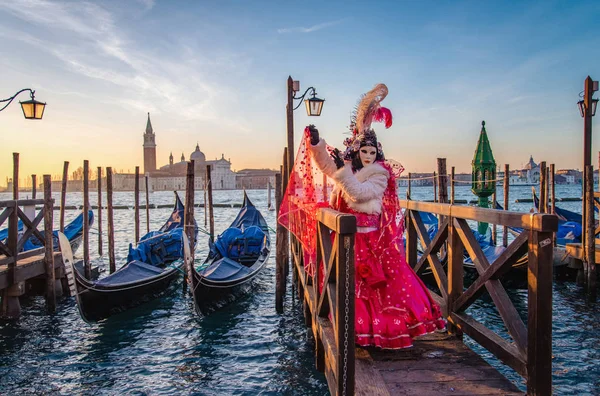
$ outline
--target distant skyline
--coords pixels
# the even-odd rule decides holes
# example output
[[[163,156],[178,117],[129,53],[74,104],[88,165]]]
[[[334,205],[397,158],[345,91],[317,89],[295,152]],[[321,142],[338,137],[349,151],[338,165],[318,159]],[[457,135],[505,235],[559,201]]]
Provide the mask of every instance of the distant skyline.
[[[0,186],[12,175],[12,152],[20,152],[20,176],[62,173],[63,160],[70,161],[70,174],[88,159],[93,170],[98,166],[134,171],[136,164],[143,168],[143,136],[149,111],[157,142],[157,165],[167,164],[170,151],[178,161],[182,151],[187,159],[197,143],[208,158],[231,158],[233,168],[279,168],[286,139],[286,82],[288,75],[300,81],[301,93],[311,85],[325,101],[322,117],[307,117],[303,106],[294,112],[296,149],[305,125],[314,122],[327,142],[341,148],[351,113],[360,95],[381,81],[387,85],[390,93],[383,103],[394,114],[394,125],[388,130],[374,124],[387,157],[400,161],[409,172],[433,172],[437,157],[447,157],[448,167],[455,166],[457,172],[468,172],[483,119],[498,166],[508,163],[513,170],[522,167],[532,154],[536,162],[555,163],[558,169],[583,167],[583,121],[576,106],[586,75],[600,81],[600,36],[595,25],[600,19],[600,1],[526,1],[520,2],[442,1],[425,4],[405,1],[255,2],[199,2],[148,0],[79,2],[75,1],[12,0],[0,2],[1,100],[24,88],[36,89],[36,99],[49,103],[42,121],[24,120],[18,101],[29,99],[25,93],[0,114]],[[600,148],[600,136],[595,132],[592,146],[595,169]],[[593,120],[600,129],[600,115]]]

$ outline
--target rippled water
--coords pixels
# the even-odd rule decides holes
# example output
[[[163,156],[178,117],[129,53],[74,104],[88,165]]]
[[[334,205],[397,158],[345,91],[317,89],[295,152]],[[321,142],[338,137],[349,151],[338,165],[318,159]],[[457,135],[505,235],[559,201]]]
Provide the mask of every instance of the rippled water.
[[[0,394],[111,394],[120,393],[143,394],[274,394],[322,395],[327,393],[325,377],[314,369],[313,347],[303,323],[301,305],[288,287],[285,314],[276,315],[274,305],[274,255],[250,294],[205,317],[196,316],[189,296],[182,291],[181,283],[172,287],[163,297],[94,325],[82,323],[72,299],[60,301],[56,315],[46,315],[43,297],[33,297],[23,300],[23,316],[14,322],[0,321]],[[587,302],[581,288],[572,283],[556,282],[554,288],[553,366],[555,394],[599,394],[600,384],[600,310],[597,303]],[[128,244],[133,238],[134,210],[114,210],[117,265],[121,265],[126,258]],[[482,298],[468,312],[497,331],[502,331],[503,325],[491,302]],[[237,208],[215,208],[215,231],[220,232],[230,223],[238,212]],[[249,191],[249,196],[262,211],[270,226],[275,229],[275,214],[266,210],[266,190]],[[523,389],[519,376],[495,360],[483,349],[467,339],[470,345]],[[241,203],[241,191],[215,191],[214,203]],[[96,224],[91,233],[90,250],[94,263],[104,269],[109,265],[106,257],[97,257]],[[151,230],[162,224],[171,209],[154,209],[150,211]],[[173,202],[172,192],[154,192],[150,198],[152,204],[169,204]],[[510,291],[511,295],[521,313],[526,315],[526,291]],[[117,192],[114,197],[114,205],[133,205],[133,192]],[[433,195],[432,188],[413,188],[413,199],[429,199]],[[530,187],[518,187],[511,190],[511,200],[530,197]],[[200,261],[206,252],[207,236],[201,233],[195,258]],[[579,196],[580,188],[558,187],[558,196]],[[473,199],[467,187],[458,187],[456,199]],[[81,205],[81,194],[68,193],[67,205]],[[566,202],[559,206],[579,212],[581,202]],[[511,204],[510,209],[529,211],[531,204]],[[204,210],[198,207],[196,214],[199,225],[204,226]],[[103,215],[104,251],[106,255],[106,211]],[[145,211],[141,210],[141,229],[145,231]],[[68,221],[76,216],[76,211],[66,211]],[[204,202],[200,191],[195,198],[196,203]],[[96,194],[91,193],[91,205],[96,205]],[[0,199],[10,199],[10,194],[0,194]]]

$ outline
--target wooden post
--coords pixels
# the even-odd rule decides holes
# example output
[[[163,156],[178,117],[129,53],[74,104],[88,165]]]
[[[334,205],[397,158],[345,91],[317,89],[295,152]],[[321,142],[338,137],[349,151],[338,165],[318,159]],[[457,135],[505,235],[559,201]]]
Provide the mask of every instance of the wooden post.
[[[195,167],[194,160],[192,160],[187,163],[186,178],[186,194],[185,198],[184,229],[190,245],[190,250],[193,258],[195,247],[195,237],[196,239],[194,221],[194,200],[195,190],[194,186],[195,176]],[[188,274],[193,274],[192,268],[186,268],[184,275],[184,285],[186,285],[188,281]],[[191,264],[185,263],[186,267],[189,265],[193,265],[193,259]],[[192,290],[196,286],[192,284],[191,286]],[[194,282],[193,275],[191,281]]]
[[[271,180],[267,180],[267,209],[271,210]]]
[[[60,215],[60,220],[59,218],[60,224],[60,232],[64,232],[64,217],[66,201],[66,197],[68,178],[68,172],[69,162],[64,160],[63,171],[61,190],[61,194]]]
[[[214,243],[214,236],[215,231],[214,226],[214,214],[213,207],[212,184],[212,169],[211,165],[206,165],[207,183],[207,191],[209,211],[209,228],[210,238]]]
[[[116,271],[114,231],[113,214],[113,196],[112,173],[112,167],[107,167],[106,173],[107,185],[107,216],[108,238],[109,262],[109,271],[110,275]]]
[[[463,265],[464,257],[464,245],[455,226],[453,218],[450,218],[449,226],[448,245],[448,300],[445,309],[444,316],[448,317],[453,311],[454,304],[463,293],[464,287],[464,269]],[[462,332],[450,322],[448,322],[448,328],[449,332],[458,336],[462,336]]]
[[[438,202],[443,203],[448,203],[448,190],[447,186],[448,186],[447,180],[448,180],[446,164],[446,158],[437,158],[438,178],[438,187],[439,185],[438,194]]]
[[[555,207],[556,207],[555,203],[556,199],[555,192],[555,164],[550,164],[550,184],[551,204],[551,213],[555,215]]]
[[[455,168],[453,165],[451,168],[451,194],[450,203],[453,204],[454,204],[455,200]]]
[[[494,188],[492,196],[492,203],[491,207],[492,209],[496,209],[497,196],[497,180],[492,180]],[[497,226],[495,223],[491,223],[493,224],[490,224],[492,231],[492,239],[494,246],[497,246]]]
[[[91,279],[91,264],[89,256],[89,214],[88,216],[89,208],[89,161],[84,159],[83,170],[83,230],[84,270],[86,279]]]
[[[293,80],[291,76],[289,76],[287,82],[287,104],[286,108],[287,122],[287,154],[286,158],[288,167],[287,174],[283,176],[289,180],[289,173],[294,163],[294,135],[293,112],[294,106],[293,99],[294,95],[293,86]],[[287,184],[283,187],[286,188]]]
[[[595,291],[596,283],[595,243],[594,192],[594,181],[593,166],[588,165],[586,171],[585,189],[586,205],[587,206],[586,213],[586,229],[584,232],[586,242],[585,247],[586,267],[586,277],[587,289],[590,291]]]
[[[31,175],[32,181],[32,194],[31,199],[36,199],[37,183],[37,176],[34,174]]]
[[[433,175],[433,180],[434,202],[437,202],[437,174],[434,170]]]
[[[48,310],[52,313],[56,311],[56,293],[53,243],[53,203],[51,189],[51,175],[43,175],[44,193],[44,216],[45,238],[45,257],[46,287],[46,299]]]
[[[337,247],[336,264],[337,274],[335,287],[336,299],[337,303],[336,314],[334,318],[336,332],[335,337],[338,353],[335,357],[337,370],[336,376],[338,385],[337,390],[337,395],[354,395],[355,387],[355,323],[354,318],[355,314],[355,277],[354,273],[355,259],[354,250],[355,234],[349,234],[339,233],[337,240]],[[353,314],[347,315],[343,315],[346,310]]]
[[[275,304],[277,313],[283,313],[283,305],[285,297],[286,282],[285,271],[283,261],[285,254],[283,250],[285,247],[283,243],[283,236],[285,228],[277,221],[276,228],[276,290],[275,297],[276,299]],[[282,194],[282,173],[277,173],[275,176],[275,191],[276,213],[278,214],[280,209]]]
[[[98,253],[101,257],[103,253],[102,238],[102,168],[97,166],[97,179],[98,209],[98,214],[97,218],[98,230]]]
[[[504,170],[503,192],[504,198],[503,203],[505,211],[509,210],[509,187],[510,183],[509,172],[509,165],[505,163]],[[503,230],[503,246],[506,247],[508,246],[508,227],[504,225]]]
[[[587,166],[592,165],[592,116],[591,112],[592,98],[594,93],[593,86],[593,80],[589,75],[584,82],[583,99],[584,103],[584,139],[583,156],[584,160],[583,165],[583,169],[584,175],[582,189],[583,192],[582,197],[582,228],[584,233],[584,237],[582,240],[583,244],[582,244],[584,255],[586,250],[585,249],[586,245],[585,238],[585,230],[588,228],[586,222],[588,217],[586,212],[587,204],[585,192],[585,186]]]
[[[547,182],[546,177],[546,163],[547,162],[543,161],[539,163],[540,169],[540,189],[539,206],[538,211],[541,213],[546,213],[547,206],[546,185]]]
[[[203,195],[204,213],[204,223],[205,229],[207,226],[207,179],[205,176],[204,181],[203,187],[203,191],[204,197]]]
[[[283,198],[285,195],[289,181],[290,171],[288,162],[289,158],[288,154],[289,152],[288,148],[286,147],[283,154],[283,163],[282,186],[281,197]],[[284,228],[282,236],[282,242],[284,245],[283,250],[284,254],[283,259],[283,266],[284,268],[289,266],[290,258],[290,234],[288,230]]]
[[[527,395],[552,395],[552,389],[552,287],[553,257],[552,232],[545,232],[533,231],[528,242],[528,318],[527,327],[528,331],[527,342]]]
[[[13,155],[13,199],[18,201],[19,197],[19,153],[14,152]]]
[[[139,240],[140,236],[139,221],[140,221],[139,216],[139,176],[140,176],[139,171],[139,166],[135,166],[135,172],[134,195],[134,207],[135,227],[134,234],[136,245]]]
[[[149,175],[147,172],[145,175],[145,185],[146,205],[146,217],[147,229],[147,233],[151,232],[150,231],[149,204]]]
[[[406,194],[407,195],[407,199],[411,200],[411,192],[412,178],[412,174],[410,171],[408,174],[408,182]]]
[[[546,167],[546,190],[545,194],[546,200],[545,213],[551,213],[550,208],[550,175],[550,167]]]

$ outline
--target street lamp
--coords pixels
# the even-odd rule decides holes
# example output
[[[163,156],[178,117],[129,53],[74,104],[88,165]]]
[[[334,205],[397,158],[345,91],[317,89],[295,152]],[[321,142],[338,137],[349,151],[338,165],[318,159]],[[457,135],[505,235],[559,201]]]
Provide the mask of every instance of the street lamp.
[[[5,106],[1,108],[0,107],[0,111],[4,110],[19,94],[25,91],[30,91],[31,100],[20,102],[25,119],[35,119],[39,120],[42,119],[46,104],[35,100],[35,91],[29,88],[27,88],[19,91],[14,95],[8,99],[0,100],[0,103],[7,102]]]
[[[296,92],[300,91],[300,84],[298,80],[294,81],[290,75],[287,80],[287,95],[288,97],[286,109],[288,148],[287,152],[288,154],[287,158],[288,170],[289,172],[293,168],[294,160],[294,138],[293,115],[293,111],[300,107],[303,99],[304,101],[308,116],[320,116],[325,99],[316,98],[316,92],[314,87],[310,87],[305,91],[303,95],[297,97]],[[312,98],[304,99],[309,92],[312,92]],[[294,107],[294,100],[299,100],[298,105]]]
[[[584,102],[584,100],[579,100],[578,105],[581,117],[585,117],[586,113],[586,108]],[[597,105],[599,99],[595,98],[597,99],[591,99],[591,109],[590,116],[595,116]]]
[[[303,99],[304,99],[308,92],[312,90],[312,98],[305,99],[304,102],[306,107],[307,115],[310,116],[320,116],[325,99],[316,98],[316,92],[314,87],[309,87],[302,96],[298,97],[294,95],[293,100],[298,100],[301,102],[293,109],[296,110],[301,104]],[[294,80],[294,88],[299,88],[299,82]]]

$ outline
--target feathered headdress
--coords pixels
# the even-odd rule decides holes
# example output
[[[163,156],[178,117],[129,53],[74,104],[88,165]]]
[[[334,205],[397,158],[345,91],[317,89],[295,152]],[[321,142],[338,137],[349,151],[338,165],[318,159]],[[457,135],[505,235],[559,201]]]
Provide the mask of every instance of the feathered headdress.
[[[353,137],[345,139],[344,144],[347,147],[346,152],[347,157],[351,151],[358,151],[361,146],[369,145],[375,147],[381,152],[381,146],[377,141],[377,137],[370,125],[374,122],[384,122],[386,129],[392,125],[392,115],[390,110],[380,105],[380,102],[388,95],[388,89],[386,85],[380,83],[361,97],[354,111],[351,121],[350,127]]]

